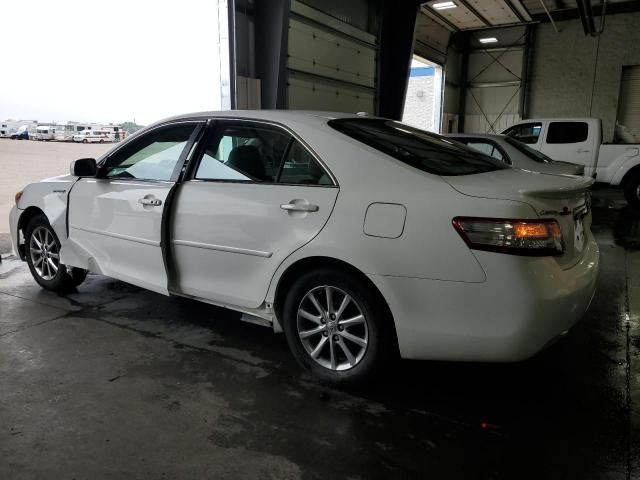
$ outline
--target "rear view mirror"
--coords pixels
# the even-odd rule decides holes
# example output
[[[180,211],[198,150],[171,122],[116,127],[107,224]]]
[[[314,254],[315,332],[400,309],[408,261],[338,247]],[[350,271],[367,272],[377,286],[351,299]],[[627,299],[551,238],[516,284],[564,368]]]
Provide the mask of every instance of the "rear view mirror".
[[[72,176],[83,177],[94,177],[97,172],[96,160],[93,158],[83,158],[71,162],[70,167],[70,173]]]

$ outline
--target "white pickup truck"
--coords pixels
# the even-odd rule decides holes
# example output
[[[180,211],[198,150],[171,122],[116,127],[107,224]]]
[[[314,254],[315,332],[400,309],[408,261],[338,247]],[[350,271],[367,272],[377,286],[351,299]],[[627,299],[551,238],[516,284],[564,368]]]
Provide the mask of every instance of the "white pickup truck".
[[[592,118],[554,118],[552,119],[527,119],[508,128],[502,133],[515,138],[555,160],[564,161],[585,165],[585,176],[597,176],[595,181],[622,187],[628,202],[632,207],[640,208],[640,144],[632,143],[622,143],[616,144],[602,143],[602,124],[600,119]]]

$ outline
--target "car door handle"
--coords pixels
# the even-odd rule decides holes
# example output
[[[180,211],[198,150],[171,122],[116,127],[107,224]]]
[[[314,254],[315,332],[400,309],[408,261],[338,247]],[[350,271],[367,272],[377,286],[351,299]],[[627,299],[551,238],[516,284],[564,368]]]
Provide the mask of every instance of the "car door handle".
[[[300,212],[316,212],[319,210],[319,206],[317,205],[302,203],[290,203],[288,204],[284,204],[280,205],[280,208],[287,211]]]
[[[146,198],[146,197],[138,200],[139,203],[143,205],[150,206],[158,206],[162,205],[162,201],[158,199],[154,198]]]
[[[588,153],[591,151],[588,149],[577,149],[576,152],[579,153]]]

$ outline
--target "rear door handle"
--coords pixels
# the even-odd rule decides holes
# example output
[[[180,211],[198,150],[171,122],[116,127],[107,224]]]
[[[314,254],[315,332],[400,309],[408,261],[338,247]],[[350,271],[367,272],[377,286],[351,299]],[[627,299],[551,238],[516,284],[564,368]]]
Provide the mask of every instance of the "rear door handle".
[[[280,208],[287,211],[300,212],[316,212],[319,210],[319,206],[317,205],[302,203],[290,203],[288,204],[284,204],[280,205]]]
[[[145,197],[138,200],[139,203],[143,205],[152,206],[158,206],[162,205],[162,201],[158,199],[154,198],[149,198]]]
[[[579,153],[588,153],[591,151],[588,149],[577,149],[576,152]]]

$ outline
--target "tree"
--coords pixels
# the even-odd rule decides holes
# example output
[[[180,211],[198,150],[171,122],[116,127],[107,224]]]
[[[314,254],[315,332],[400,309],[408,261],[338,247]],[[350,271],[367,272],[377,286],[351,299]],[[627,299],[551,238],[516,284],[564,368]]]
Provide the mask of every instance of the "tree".
[[[134,122],[132,122],[126,121],[128,122],[123,122],[121,125],[122,129],[126,131],[130,134],[131,134],[145,127]]]

